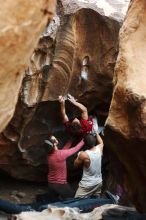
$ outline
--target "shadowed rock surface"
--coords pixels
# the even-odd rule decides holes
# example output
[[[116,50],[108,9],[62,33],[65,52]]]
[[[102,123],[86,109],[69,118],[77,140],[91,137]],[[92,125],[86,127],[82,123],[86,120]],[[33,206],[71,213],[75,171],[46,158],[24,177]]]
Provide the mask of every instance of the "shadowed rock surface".
[[[90,9],[82,9],[73,14],[68,15],[64,15],[64,11],[63,7],[60,3],[57,9],[57,14],[46,30],[41,36],[38,47],[35,50],[31,58],[29,68],[26,70],[21,89],[19,99],[14,116],[7,127],[1,135],[1,149],[5,149],[0,152],[1,163],[0,168],[11,174],[13,177],[40,181],[46,178],[46,159],[46,151],[43,147],[44,138],[47,138],[48,134],[55,133],[60,137],[63,131],[63,127],[61,122],[59,109],[61,109],[57,100],[59,95],[65,95],[69,92],[76,97],[81,102],[86,105],[89,111],[94,111],[100,117],[105,119],[108,113],[112,92],[112,83],[114,68],[118,51],[118,35],[120,26],[118,22],[107,17],[101,15]],[[67,111],[70,116],[80,114],[70,103],[67,103]],[[88,60],[86,64],[86,59]]]
[[[145,64],[146,52],[145,43],[146,35],[146,5],[144,0],[139,1],[135,0],[131,1],[128,13],[120,32],[120,50],[115,70],[114,81],[114,93],[112,84],[114,68],[118,51],[118,34],[120,26],[118,22],[108,17],[103,16],[105,13],[97,7],[95,11],[91,9],[82,9],[83,5],[78,2],[72,10],[68,11],[64,8],[68,5],[67,1],[59,2],[57,13],[52,22],[41,36],[38,44],[29,62],[28,62],[33,50],[36,45],[38,35],[42,32],[45,25],[51,18],[54,11],[54,2],[40,0],[36,2],[32,1],[28,3],[20,0],[17,3],[8,1],[3,3],[1,17],[0,47],[1,61],[0,84],[1,104],[0,117],[1,131],[9,123],[7,127],[0,136],[0,168],[12,176],[23,179],[32,180],[44,180],[47,172],[45,163],[46,149],[43,148],[43,141],[48,134],[55,133],[60,137],[63,132],[63,127],[60,121],[59,104],[57,100],[59,95],[65,95],[69,92],[76,97],[81,102],[87,106],[89,111],[95,112],[100,120],[104,115],[104,120],[108,114],[109,106],[111,101],[110,113],[106,122],[105,139],[111,155],[112,165],[117,181],[125,190],[131,200],[140,212],[146,212],[146,194],[145,185],[146,179],[145,170],[146,164],[145,160],[146,154],[145,148],[146,126],[145,106],[146,100],[145,96],[146,80]],[[67,111],[71,117],[80,113],[67,102]],[[114,11],[109,16],[117,16],[116,11]],[[14,116],[13,115],[16,103],[17,104]],[[90,8],[94,5],[92,0]],[[25,72],[22,71],[28,66]],[[113,9],[116,4],[112,4]],[[111,103],[112,91],[113,97]]]
[[[134,0],[130,6],[129,10],[123,25],[120,31],[120,48],[115,70],[114,82],[115,84],[114,91],[109,114],[106,124],[105,136],[107,141],[111,155],[112,166],[117,180],[123,187],[139,211],[146,212],[146,187],[145,189],[146,178],[145,170],[146,164],[146,149],[145,151],[146,143],[146,68],[145,64],[146,54],[146,46],[145,42],[146,38],[146,2],[143,0],[142,1]]]

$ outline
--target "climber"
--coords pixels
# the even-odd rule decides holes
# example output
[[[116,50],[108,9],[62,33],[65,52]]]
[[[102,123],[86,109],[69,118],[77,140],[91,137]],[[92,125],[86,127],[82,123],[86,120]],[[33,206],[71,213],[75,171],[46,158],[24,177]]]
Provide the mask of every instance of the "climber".
[[[63,122],[68,132],[69,133],[75,135],[79,135],[83,137],[86,133],[92,132],[93,126],[93,120],[88,118],[88,112],[86,107],[82,104],[76,101],[74,97],[70,95],[67,96],[68,101],[77,107],[78,107],[81,112],[81,119],[75,118],[73,120],[69,120],[69,119],[66,113],[65,108],[65,100],[63,96],[59,96],[59,101],[61,104],[61,111]]]
[[[101,164],[102,155],[103,149],[103,142],[100,136],[97,131],[96,136],[95,136],[92,134],[86,134],[84,138],[85,145],[87,146],[88,150],[79,152],[78,155],[78,156],[74,162],[74,165],[77,167],[82,166],[83,168],[83,173],[81,181],[79,182],[79,186],[76,192],[75,196],[76,198],[78,197],[83,198],[88,197],[92,195],[95,195],[99,196],[101,192],[102,183]]]
[[[60,199],[70,198],[74,196],[74,192],[71,188],[67,182],[67,178],[66,161],[67,158],[72,155],[78,151],[83,147],[84,143],[84,142],[82,139],[75,147],[71,148],[72,142],[71,140],[68,141],[62,149],[58,149],[58,141],[53,135],[50,140],[45,140],[45,145],[46,143],[49,147],[50,152],[48,154],[48,187],[50,194],[52,194],[55,198],[55,196],[59,198]]]

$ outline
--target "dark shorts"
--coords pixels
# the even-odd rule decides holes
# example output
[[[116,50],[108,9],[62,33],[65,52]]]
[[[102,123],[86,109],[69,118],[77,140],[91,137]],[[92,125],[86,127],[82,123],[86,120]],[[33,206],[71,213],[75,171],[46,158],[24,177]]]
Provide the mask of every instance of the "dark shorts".
[[[73,198],[75,193],[72,188],[71,188],[69,184],[65,184],[53,183],[48,183],[48,189],[49,193],[51,193],[53,197],[54,194],[54,197],[59,197],[60,199]]]

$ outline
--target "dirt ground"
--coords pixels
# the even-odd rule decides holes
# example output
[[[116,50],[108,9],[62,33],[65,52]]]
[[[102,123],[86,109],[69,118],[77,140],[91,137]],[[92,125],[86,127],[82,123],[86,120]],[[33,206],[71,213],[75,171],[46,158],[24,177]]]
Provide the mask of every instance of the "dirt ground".
[[[39,183],[41,184],[31,182],[21,181],[16,180],[8,177],[2,176],[1,175],[0,184],[0,199],[4,199],[12,202],[19,203],[29,203],[33,202],[36,196],[36,195],[46,193],[47,191],[47,183]]]

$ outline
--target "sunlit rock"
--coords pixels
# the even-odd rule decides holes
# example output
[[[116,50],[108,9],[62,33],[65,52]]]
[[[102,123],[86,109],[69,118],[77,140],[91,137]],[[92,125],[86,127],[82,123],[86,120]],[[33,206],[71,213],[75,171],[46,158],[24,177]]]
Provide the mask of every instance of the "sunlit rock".
[[[25,1],[21,0],[15,1],[8,0],[6,1],[1,1],[0,26],[0,68],[0,95],[0,132],[4,129],[12,117],[14,112],[18,97],[19,92],[24,74],[23,71],[28,66],[28,62],[33,51],[38,41],[38,37],[43,30],[49,18],[50,21],[55,10],[55,0],[43,0],[33,1],[35,0]]]
[[[86,219],[95,220],[102,220],[106,219],[115,220],[120,220],[131,219],[140,220],[138,219],[144,220],[146,216],[143,216],[136,212],[137,211],[133,208],[115,205],[109,205],[107,204],[100,207],[96,208],[91,212],[85,213],[80,213],[78,208],[70,208],[68,207],[62,208],[50,206],[47,207],[49,208],[41,212],[22,212],[21,214],[13,216],[12,219],[13,220],[31,220],[35,219],[42,220],[53,220],[51,219],[60,220],[75,220],[73,219],[80,220],[88,220]]]
[[[112,18],[118,21],[122,21],[123,20],[125,15],[127,11],[128,5],[130,1],[130,0],[93,0],[62,0],[62,3],[64,7],[66,15],[67,14],[73,13],[82,8],[88,8],[92,9],[96,11],[102,15],[104,15]]]
[[[120,49],[116,65],[114,80],[115,86],[108,119],[106,123],[106,127],[105,136],[111,153],[114,172],[118,182],[119,182],[126,191],[130,199],[136,206],[139,211],[146,212],[146,187],[145,189],[146,177],[145,171],[146,163],[146,122],[146,61],[146,4],[145,0],[140,1],[136,0],[133,0],[130,6],[125,20],[120,32]]]
[[[105,118],[107,116],[112,94],[113,84],[112,84],[114,68],[118,52],[118,35],[120,26],[119,22],[107,17],[101,15],[94,10],[85,8],[78,11],[72,14],[65,14],[63,6],[61,2],[57,8],[57,13],[46,30],[41,36],[38,44],[29,62],[29,66],[26,70],[19,98],[14,116],[9,124],[3,133],[2,142],[4,137],[9,142],[14,143],[18,150],[18,153],[24,164],[26,164],[27,170],[23,175],[24,179],[41,181],[45,179],[46,165],[46,153],[43,144],[44,140],[52,133],[60,137],[63,131],[63,127],[60,116],[60,106],[58,100],[58,95],[65,95],[69,93],[75,96],[81,102],[86,105],[89,111],[94,111],[97,115]],[[67,112],[70,116],[79,115],[78,110],[66,101]],[[17,178],[22,178],[19,167],[10,173]],[[11,162],[6,167],[0,165],[1,168],[9,173]],[[4,157],[9,158],[9,152],[5,152]],[[15,154],[12,152],[11,156],[15,162]],[[64,141],[60,138],[61,141],[60,148]],[[38,176],[34,174],[34,168]],[[44,166],[44,172],[41,171]],[[41,177],[44,173],[44,178]],[[67,138],[65,134],[63,137]],[[30,165],[30,171],[28,171]]]

